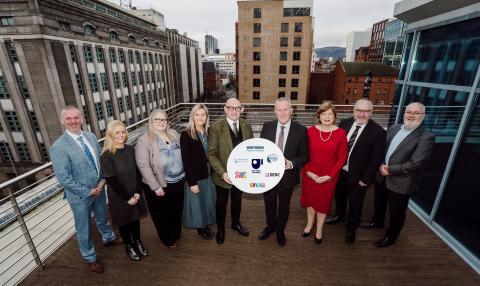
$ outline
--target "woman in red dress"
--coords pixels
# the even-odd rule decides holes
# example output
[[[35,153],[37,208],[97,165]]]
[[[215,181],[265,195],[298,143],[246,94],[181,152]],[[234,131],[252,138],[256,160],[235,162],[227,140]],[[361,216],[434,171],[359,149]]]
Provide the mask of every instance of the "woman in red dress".
[[[302,171],[302,188],[301,205],[307,208],[307,224],[302,233],[302,237],[307,237],[313,229],[316,217],[317,223],[315,237],[315,241],[318,245],[322,242],[323,234],[323,226],[326,216],[330,212],[330,208],[340,171],[345,163],[347,156],[347,144],[345,131],[335,125],[336,121],[336,110],[332,102],[324,102],[319,107],[316,113],[319,122],[315,125],[308,128],[309,148],[310,154],[309,161],[304,167]]]

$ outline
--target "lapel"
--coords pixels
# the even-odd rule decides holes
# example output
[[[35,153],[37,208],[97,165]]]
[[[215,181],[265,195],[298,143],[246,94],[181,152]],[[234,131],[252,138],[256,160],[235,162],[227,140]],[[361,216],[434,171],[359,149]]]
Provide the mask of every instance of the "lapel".
[[[410,142],[420,136],[423,130],[423,126],[419,126],[412,132],[400,143],[396,149],[392,154],[391,157],[405,146]]]
[[[93,150],[94,154],[95,154],[95,158],[97,162],[100,162],[100,154],[97,154],[97,149],[95,147],[97,143],[96,141],[96,137],[95,139],[89,139],[85,134],[85,132],[83,132],[84,136],[88,141]]]
[[[230,127],[226,118],[224,118],[221,123],[220,126],[220,132],[222,139],[222,141],[227,142],[229,150],[233,150],[233,146],[232,141],[230,134]]]
[[[387,132],[387,136],[386,141],[387,151],[390,144],[391,142],[400,129],[401,125],[395,125],[391,127],[391,131]]]
[[[292,119],[289,120],[291,120],[290,125],[289,132],[288,132],[286,140],[285,145],[283,152],[284,155],[288,153],[287,152],[290,148],[291,143],[290,145],[289,143],[291,142],[291,138],[294,138],[295,134],[295,127],[294,123]],[[276,132],[276,128],[275,127],[274,140],[275,141]]]
[[[66,144],[64,144],[67,149],[72,151],[74,152],[68,152],[72,155],[78,158],[79,159],[86,161],[90,161],[89,160],[85,152],[69,134],[65,133],[64,133],[63,137],[65,142],[64,143]]]
[[[352,118],[348,118],[350,119],[346,120],[344,126],[341,126],[345,131],[348,136],[348,134],[354,122],[354,119]]]

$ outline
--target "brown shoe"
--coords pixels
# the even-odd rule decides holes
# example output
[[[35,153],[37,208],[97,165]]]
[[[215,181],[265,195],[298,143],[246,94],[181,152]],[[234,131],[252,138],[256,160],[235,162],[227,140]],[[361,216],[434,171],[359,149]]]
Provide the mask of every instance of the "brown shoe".
[[[119,238],[118,237],[113,240],[103,244],[103,245],[107,247],[108,246],[120,245],[123,244],[123,241]]]
[[[99,273],[103,273],[104,271],[104,267],[97,261],[93,261],[95,262],[87,262],[87,265],[89,269],[93,272]]]

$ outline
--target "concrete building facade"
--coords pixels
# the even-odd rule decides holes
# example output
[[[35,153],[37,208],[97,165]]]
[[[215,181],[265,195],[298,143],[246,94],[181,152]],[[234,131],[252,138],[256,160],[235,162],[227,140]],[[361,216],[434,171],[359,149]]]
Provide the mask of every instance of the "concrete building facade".
[[[229,77],[237,78],[236,77],[236,58],[234,53],[227,53],[223,54],[216,54],[204,55],[203,57],[203,61],[209,61],[214,62],[218,70],[226,72]]]
[[[366,30],[368,31],[353,31],[348,33],[347,36],[346,57],[346,62],[351,62],[355,61],[355,51],[361,47],[369,46],[371,38],[371,30]]]
[[[288,97],[295,103],[306,103],[307,99],[310,75],[313,39],[313,1],[300,0],[296,1],[237,1],[238,6],[237,45],[238,75],[238,96],[242,102],[254,102],[271,103],[279,97]]]
[[[210,54],[217,54],[219,53],[218,44],[218,39],[212,36],[213,35],[205,35],[205,54],[209,55]]]
[[[384,40],[384,32],[386,25],[389,20],[390,19],[386,19],[384,20],[383,20],[373,24],[369,49],[368,61],[371,62],[376,62],[381,63],[382,61],[383,50]]]

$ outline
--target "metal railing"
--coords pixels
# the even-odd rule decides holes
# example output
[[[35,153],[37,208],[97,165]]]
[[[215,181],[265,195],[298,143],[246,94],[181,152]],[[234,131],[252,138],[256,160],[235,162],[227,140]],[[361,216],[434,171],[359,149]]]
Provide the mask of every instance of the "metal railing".
[[[63,198],[63,188],[56,179],[51,163],[47,163],[0,185],[0,190],[5,196],[0,202],[0,285],[14,285],[18,283],[35,269],[43,270],[44,262],[53,252],[64,244],[75,232],[73,216],[69,204]],[[274,119],[273,104],[246,104],[242,116],[251,122],[255,135],[258,136],[264,122]],[[194,104],[178,104],[166,109],[171,127],[178,131],[182,131],[188,122],[189,113]],[[315,113],[316,105],[294,105],[293,119],[305,125],[311,125],[316,122]],[[128,127],[129,135],[129,144],[134,145],[139,136],[146,132],[147,118]],[[375,106],[373,118],[383,126],[386,127],[389,120],[391,108],[390,106]],[[210,113],[210,123],[224,116],[223,104],[206,104]],[[349,105],[341,106],[337,107],[339,119],[349,116],[354,106]],[[21,181],[32,176],[36,178],[35,183],[14,191],[16,185]]]

